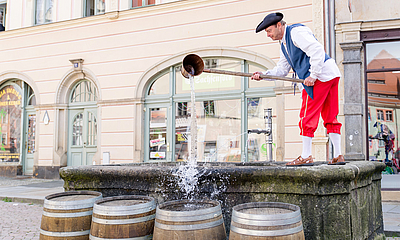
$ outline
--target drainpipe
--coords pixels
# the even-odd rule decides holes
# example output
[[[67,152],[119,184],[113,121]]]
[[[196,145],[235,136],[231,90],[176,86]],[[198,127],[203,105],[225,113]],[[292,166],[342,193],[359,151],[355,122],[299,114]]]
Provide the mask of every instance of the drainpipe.
[[[329,56],[335,60],[336,60],[336,49],[335,44],[336,46],[335,35],[335,0],[324,0],[324,10],[325,32],[325,41],[326,51]],[[330,140],[329,141],[328,153],[330,158],[333,158],[333,146]]]
[[[324,0],[325,22],[325,35],[326,49],[327,53],[331,58],[336,59],[335,36],[335,0]]]

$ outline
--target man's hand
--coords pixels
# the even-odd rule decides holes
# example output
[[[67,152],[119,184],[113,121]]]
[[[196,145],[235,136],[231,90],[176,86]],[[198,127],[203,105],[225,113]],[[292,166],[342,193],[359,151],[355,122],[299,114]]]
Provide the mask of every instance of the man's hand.
[[[313,86],[316,80],[316,79],[313,78],[309,76],[310,77],[307,77],[304,81],[304,85],[309,86]]]
[[[259,81],[263,79],[262,77],[261,79],[260,75],[263,73],[261,72],[254,72],[252,77],[250,78],[253,80]]]

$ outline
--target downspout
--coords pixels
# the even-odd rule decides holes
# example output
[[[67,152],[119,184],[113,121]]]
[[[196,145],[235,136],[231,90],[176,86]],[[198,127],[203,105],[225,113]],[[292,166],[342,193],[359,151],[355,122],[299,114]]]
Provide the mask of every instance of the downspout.
[[[325,43],[326,51],[329,56],[336,61],[336,51],[335,30],[335,0],[324,0],[324,5],[325,35]],[[331,141],[329,141],[328,154],[328,158],[333,158],[333,147]]]
[[[324,0],[325,22],[325,34],[326,50],[328,55],[332,58],[336,60],[335,31],[335,1],[333,0]]]

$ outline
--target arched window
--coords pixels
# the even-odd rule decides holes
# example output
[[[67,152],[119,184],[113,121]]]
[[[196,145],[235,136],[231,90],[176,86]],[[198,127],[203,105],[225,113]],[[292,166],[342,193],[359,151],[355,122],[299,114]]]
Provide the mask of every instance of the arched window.
[[[265,129],[264,110],[268,108],[275,108],[275,93],[273,89],[275,85],[275,81],[252,81],[245,77],[203,73],[195,78],[194,83],[195,87],[197,130],[197,161],[211,162],[216,161],[246,161],[265,160],[265,136],[261,134],[247,134],[248,129],[258,128]],[[159,72],[152,79],[148,85],[145,103],[145,134],[144,138],[145,144],[145,161],[184,161],[188,159],[191,132],[190,125],[192,110],[190,92],[190,81],[181,75],[181,64],[177,64]],[[223,57],[204,58],[205,68],[216,68],[222,70],[244,72],[265,71],[266,68],[242,59]]]
[[[71,103],[82,102],[88,102],[97,101],[96,88],[90,81],[86,80],[82,80],[73,88],[70,100]]]

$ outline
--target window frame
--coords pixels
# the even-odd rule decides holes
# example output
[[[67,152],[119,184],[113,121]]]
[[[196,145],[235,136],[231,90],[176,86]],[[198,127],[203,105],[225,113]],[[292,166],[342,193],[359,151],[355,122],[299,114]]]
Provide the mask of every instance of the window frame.
[[[130,3],[130,8],[132,9],[144,7],[153,6],[157,4],[156,1],[157,0],[139,0],[137,1],[142,1],[142,5],[140,6],[133,6],[133,0],[128,1],[130,2],[129,5]],[[154,1],[154,4],[148,4],[148,1]]]
[[[98,9],[96,7],[99,1],[103,1],[104,0],[85,0],[81,3],[83,3],[83,17],[87,17],[94,16],[98,15],[105,14],[106,2],[104,1],[104,12],[98,12]],[[93,1],[94,12],[93,15],[88,14],[88,1]]]
[[[34,24],[36,25],[40,25],[52,23],[53,21],[54,16],[52,12],[51,18],[51,21],[46,22],[45,13],[44,16],[44,22],[42,23],[38,23],[37,12],[38,4],[38,0],[35,0],[34,5]],[[54,0],[50,0],[52,3],[51,9],[52,8],[54,7]],[[46,0],[42,0],[45,4],[45,9],[46,7]]]
[[[371,69],[367,69],[368,62],[367,61],[367,45],[370,44],[376,43],[395,42],[400,41],[400,28],[393,29],[389,29],[366,31],[360,31],[360,40],[363,44],[364,54],[364,61],[363,59],[364,67],[364,93],[365,111],[367,112],[369,108],[369,102],[368,97],[369,99],[368,88],[368,73],[387,72],[400,71],[400,68]],[[365,118],[366,132],[366,136],[365,140],[368,147],[369,141],[369,121],[372,119]],[[366,157],[368,160],[370,156],[370,152],[369,148],[366,148]],[[396,114],[396,110],[394,110],[394,114]],[[394,122],[395,115],[393,119]]]
[[[176,104],[179,102],[190,102],[190,93],[185,93],[175,94],[176,78],[176,74],[181,74],[174,69],[182,65],[181,63],[177,63],[157,73],[148,83],[145,89],[145,105],[144,103],[145,122],[144,126],[149,126],[148,115],[149,110],[155,106],[166,106],[162,104],[167,104],[169,109],[168,118],[172,119],[168,125],[167,130],[169,134],[167,141],[168,144],[169,142],[170,158],[165,161],[176,161],[173,156],[175,156],[175,128]],[[196,92],[196,102],[213,101],[222,100],[239,99],[241,102],[241,125],[240,130],[242,133],[247,131],[248,125],[247,104],[248,98],[277,97],[274,90],[275,86],[261,87],[249,87],[249,83],[250,79],[246,77],[241,77],[241,85],[239,89],[223,91],[200,92]],[[169,90],[169,94],[157,95],[148,95],[150,88],[158,78],[160,76],[164,75],[167,71],[170,77]],[[259,64],[238,58],[221,56],[208,56],[202,60],[213,59],[232,59],[241,62],[241,72],[248,72],[249,64],[261,66]],[[148,156],[149,154],[148,149],[149,147],[147,143],[149,139],[149,128],[145,127],[144,130],[143,140],[144,144],[144,162],[154,162],[154,160],[150,160]],[[245,149],[245,144],[247,140],[247,134],[242,134],[241,139],[241,161],[245,161],[247,154],[247,149]],[[266,71],[268,69],[264,67]]]

